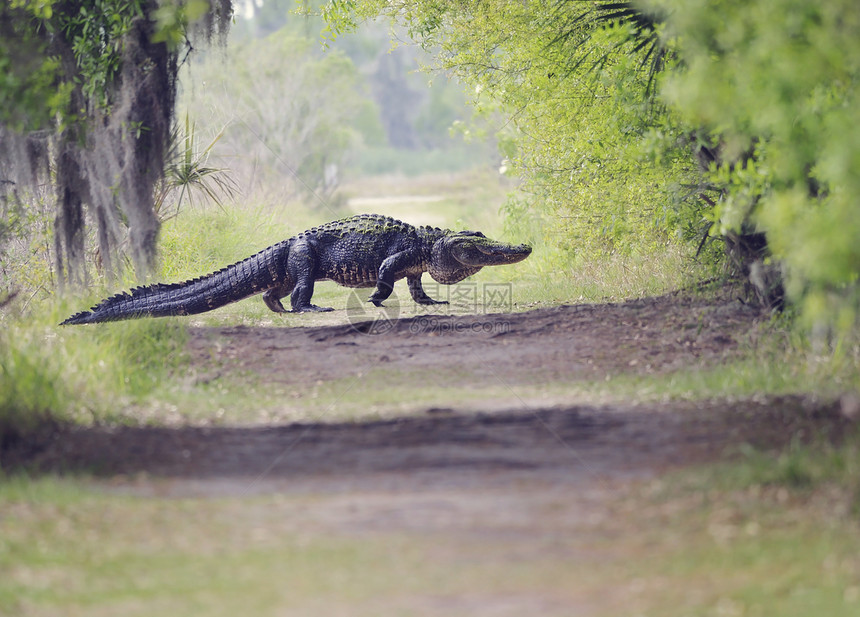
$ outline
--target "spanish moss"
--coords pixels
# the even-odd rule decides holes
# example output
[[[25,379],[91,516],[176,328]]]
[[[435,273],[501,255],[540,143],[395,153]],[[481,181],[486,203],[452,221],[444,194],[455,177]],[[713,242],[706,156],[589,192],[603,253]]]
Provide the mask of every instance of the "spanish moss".
[[[0,200],[5,208],[20,207],[48,188],[56,203],[54,223],[54,264],[59,287],[88,285],[93,268],[111,285],[129,261],[140,281],[153,273],[160,222],[153,207],[155,186],[162,177],[174,115],[179,67],[197,43],[224,42],[232,19],[232,0],[213,0],[204,15],[190,24],[185,14],[186,2],[95,0],[76,2],[55,0],[47,12],[41,3],[25,2],[22,7],[0,7],[0,29],[6,39],[0,54],[14,59],[16,48],[39,60],[31,61],[26,74],[10,76],[18,79],[16,91],[32,97],[0,114]],[[176,20],[163,19],[165,7],[173,10]]]

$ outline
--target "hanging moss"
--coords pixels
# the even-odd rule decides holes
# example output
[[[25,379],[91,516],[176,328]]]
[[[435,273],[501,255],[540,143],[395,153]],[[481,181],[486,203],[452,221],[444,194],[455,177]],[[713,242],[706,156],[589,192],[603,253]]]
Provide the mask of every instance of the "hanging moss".
[[[60,285],[88,285],[86,254],[87,225],[95,225],[98,263],[110,283],[120,270],[123,244],[139,279],[146,279],[154,269],[159,223],[153,208],[153,188],[162,176],[175,105],[178,66],[196,42],[224,41],[231,22],[232,0],[176,0],[172,3],[155,0],[25,0],[0,7],[0,67],[28,66],[29,75],[13,69],[0,85],[0,102],[5,102],[0,117],[0,200],[25,200],[23,194],[51,181],[56,194],[55,241],[55,267]],[[29,59],[26,65],[14,63],[24,49]]]

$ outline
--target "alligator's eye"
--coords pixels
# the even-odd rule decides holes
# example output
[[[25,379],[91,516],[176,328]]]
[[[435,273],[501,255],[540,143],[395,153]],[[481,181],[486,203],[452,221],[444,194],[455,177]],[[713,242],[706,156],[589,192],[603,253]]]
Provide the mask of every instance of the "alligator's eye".
[[[475,232],[475,234],[474,235],[481,238],[486,238],[486,236],[481,232]]]

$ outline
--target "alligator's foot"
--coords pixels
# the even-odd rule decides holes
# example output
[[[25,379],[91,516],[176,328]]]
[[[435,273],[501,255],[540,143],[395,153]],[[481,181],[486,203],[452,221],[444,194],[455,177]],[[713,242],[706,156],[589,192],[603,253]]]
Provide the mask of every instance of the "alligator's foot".
[[[329,312],[335,310],[331,307],[321,307],[313,304],[303,305],[305,306],[293,307],[291,312],[295,313],[308,312]]]
[[[374,306],[379,307],[384,307],[383,302],[382,300],[378,300],[371,297],[371,298],[368,299],[368,302],[370,302],[374,304]]]
[[[271,310],[276,313],[286,313],[288,312],[284,307],[279,297],[268,292],[263,294],[263,300],[267,307]]]
[[[445,300],[437,300],[427,297],[416,301],[418,304],[423,305],[448,304],[450,303]]]

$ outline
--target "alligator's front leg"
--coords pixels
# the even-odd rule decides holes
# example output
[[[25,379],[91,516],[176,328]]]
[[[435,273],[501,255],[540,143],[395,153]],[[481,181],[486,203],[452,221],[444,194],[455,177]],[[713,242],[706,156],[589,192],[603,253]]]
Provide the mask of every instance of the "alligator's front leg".
[[[413,260],[413,254],[409,251],[401,251],[385,259],[379,269],[376,288],[374,292],[368,300],[378,307],[382,306],[382,302],[388,298],[393,291],[393,285],[397,279],[402,278],[402,274],[398,277],[398,273],[401,273],[409,267]]]
[[[423,288],[421,281],[421,274],[416,275],[411,275],[407,277],[407,282],[410,293],[414,301],[419,304],[423,305],[444,304],[448,304],[448,301],[442,300],[436,300],[427,295]]]
[[[332,307],[319,307],[311,303],[317,271],[318,263],[315,251],[305,240],[296,241],[290,249],[287,265],[287,270],[291,279],[296,282],[291,295],[291,304],[292,312],[320,312],[333,311]]]

